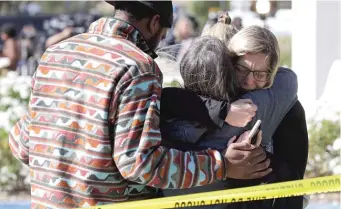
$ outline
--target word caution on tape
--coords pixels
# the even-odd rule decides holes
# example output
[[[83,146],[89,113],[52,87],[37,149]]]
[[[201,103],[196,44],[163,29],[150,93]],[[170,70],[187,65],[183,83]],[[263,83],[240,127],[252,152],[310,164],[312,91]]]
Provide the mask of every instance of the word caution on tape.
[[[261,200],[277,198],[282,198],[294,196],[308,195],[312,194],[321,193],[336,192],[340,191],[340,178],[339,174],[334,176],[322,177],[286,182],[261,185],[257,186],[234,189],[224,190],[186,195],[162,198],[153,199],[129,202],[97,206],[89,207],[92,209],[127,209],[146,208],[150,209],[173,208],[210,205],[227,203],[238,202],[242,202],[256,200]]]

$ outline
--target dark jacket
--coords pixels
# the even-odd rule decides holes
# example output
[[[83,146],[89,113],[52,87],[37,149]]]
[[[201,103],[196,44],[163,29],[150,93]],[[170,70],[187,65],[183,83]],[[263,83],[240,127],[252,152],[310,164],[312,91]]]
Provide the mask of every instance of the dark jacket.
[[[276,157],[281,164],[285,164],[288,168],[289,172],[284,181],[298,180],[303,179],[306,168],[308,155],[308,135],[306,122],[305,113],[304,109],[298,100],[295,104],[286,115],[278,127],[273,137],[274,147],[274,152]],[[276,209],[284,209],[288,208],[293,209],[301,209],[303,206],[303,196],[298,196],[300,197],[295,197],[279,199],[277,200]]]
[[[230,128],[223,125],[226,116],[228,104],[222,101],[217,101],[197,96],[195,93],[187,90],[171,88],[167,88],[163,90],[161,101],[161,129],[164,145],[173,148],[184,150],[198,150],[210,148],[210,144],[213,149],[223,149],[226,145],[226,135],[218,128]],[[294,167],[288,166],[292,162],[282,158],[284,153],[282,148],[282,155],[277,155],[277,148],[274,147],[276,155],[268,154],[272,162],[271,167],[275,170],[267,178],[247,181],[231,180],[224,182],[218,182],[207,186],[195,188],[188,190],[183,190],[171,191],[171,193],[184,194],[218,190],[237,187],[241,187],[255,185],[265,181],[269,183],[299,179],[301,175],[291,170],[300,167],[300,174],[305,171],[306,155],[304,151],[299,157],[304,159],[302,163]],[[284,118],[276,134],[274,141],[286,144],[286,137],[282,136],[281,132],[288,132],[287,123],[294,124],[292,120],[296,120],[295,117],[299,117],[297,121],[303,122],[300,126],[296,126],[296,131],[291,133],[299,132],[307,138],[304,111],[299,102],[294,105],[294,107]],[[256,204],[261,208],[272,207],[272,202],[266,201],[257,201],[253,203],[237,204],[232,208],[257,208]],[[292,201],[276,200],[274,208],[288,207],[291,208],[303,208],[294,206]],[[291,139],[287,145],[289,147],[294,146],[292,142],[301,141],[292,134]],[[196,139],[204,138],[209,135],[209,144],[201,143]],[[183,139],[185,138],[189,140],[185,141],[175,141],[171,139]],[[297,201],[295,205],[302,204],[302,197]],[[220,205],[214,208],[226,208],[226,205]],[[175,126],[166,126],[171,122]],[[217,143],[222,145],[222,147],[216,147]],[[218,137],[223,140],[215,141]],[[169,127],[175,127],[175,130],[170,129]],[[299,146],[305,146],[303,143]],[[306,150],[306,147],[300,148]],[[179,132],[179,126],[181,129]],[[286,198],[291,200],[292,198]]]
[[[192,188],[189,192],[194,193],[219,190],[233,188],[257,185],[263,181],[269,183],[303,179],[305,168],[306,168],[308,152],[308,137],[304,109],[298,100],[284,118],[278,127],[273,137],[275,154],[267,153],[268,157],[271,161],[271,166],[273,170],[272,174],[266,178],[255,180],[229,180],[225,182],[219,182],[203,187]],[[212,206],[209,208],[249,209],[262,208],[287,209],[285,208],[296,209],[302,209],[303,205],[303,196],[287,198],[275,199],[273,206],[271,200],[263,201],[256,201],[245,203],[238,203]],[[209,116],[207,109],[202,114],[198,114],[199,110],[205,108],[205,102],[199,97],[187,105],[183,103],[188,98],[190,98],[194,95],[190,92],[187,96],[183,97],[177,92],[179,99],[175,101],[181,101],[183,108],[179,108],[178,114],[185,116],[187,120],[194,119],[207,121],[202,122],[208,124],[213,129],[218,127],[213,119]],[[170,143],[165,139],[165,146],[185,150],[198,150],[195,143]],[[219,109],[224,112],[226,108],[221,108],[226,106],[227,104],[216,105],[216,108],[211,109],[211,113],[215,112],[219,114]],[[177,195],[188,194],[189,190],[178,190]],[[162,114],[161,115],[161,128],[162,134],[165,133],[162,129]],[[178,105],[177,102],[173,101],[174,106]],[[182,114],[183,109],[187,113]],[[161,107],[161,113],[164,113]],[[165,191],[166,193],[173,191]]]

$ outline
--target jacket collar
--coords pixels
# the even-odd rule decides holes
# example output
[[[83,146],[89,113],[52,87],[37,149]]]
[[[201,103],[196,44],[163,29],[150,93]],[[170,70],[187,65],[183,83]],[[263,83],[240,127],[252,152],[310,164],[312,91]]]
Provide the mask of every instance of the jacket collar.
[[[89,28],[88,33],[98,34],[110,37],[121,38],[128,40],[134,44],[139,48],[150,56],[154,59],[158,56],[157,55],[148,45],[142,34],[133,26],[130,24],[124,21],[114,18],[100,18],[100,19],[92,23]]]

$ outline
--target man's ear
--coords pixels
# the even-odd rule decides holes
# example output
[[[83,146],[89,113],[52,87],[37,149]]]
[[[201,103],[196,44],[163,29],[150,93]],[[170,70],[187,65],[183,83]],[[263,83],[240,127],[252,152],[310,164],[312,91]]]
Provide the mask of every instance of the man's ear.
[[[149,20],[147,24],[148,24],[147,27],[148,31],[152,34],[155,34],[158,30],[159,32],[160,26],[161,28],[160,21],[160,15],[157,14],[155,15]]]

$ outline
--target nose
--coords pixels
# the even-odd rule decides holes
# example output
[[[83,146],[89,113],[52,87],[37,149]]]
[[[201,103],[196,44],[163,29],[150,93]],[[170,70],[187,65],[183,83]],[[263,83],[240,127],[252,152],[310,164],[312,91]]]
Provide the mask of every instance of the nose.
[[[248,85],[253,85],[255,81],[252,73],[249,73],[245,78],[244,82]]]

